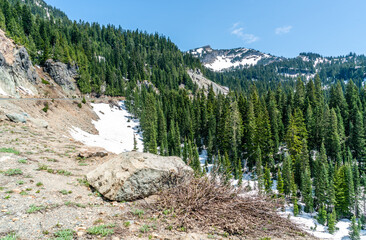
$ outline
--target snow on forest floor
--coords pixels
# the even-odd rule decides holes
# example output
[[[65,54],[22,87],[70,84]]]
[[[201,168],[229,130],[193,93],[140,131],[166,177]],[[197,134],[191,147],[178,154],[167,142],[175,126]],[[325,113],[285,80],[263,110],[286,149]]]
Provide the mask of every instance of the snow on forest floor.
[[[319,224],[315,217],[316,217],[316,213],[311,214],[303,212],[295,217],[293,214],[293,206],[286,206],[285,212],[280,212],[280,215],[284,217],[289,217],[290,215],[290,220],[299,225],[302,229],[318,238],[323,239],[342,240],[351,239],[347,236],[349,235],[351,221],[348,219],[341,219],[337,222],[336,226],[337,230],[333,235],[329,233],[326,226]],[[366,231],[361,229],[361,239],[366,240]]]
[[[143,150],[142,132],[140,130],[140,124],[138,119],[134,119],[134,116],[128,112],[123,101],[119,102],[120,110],[117,106],[110,107],[110,105],[105,103],[91,104],[95,112],[100,119],[92,122],[99,133],[97,136],[84,131],[74,126],[70,131],[71,136],[76,140],[81,142],[88,146],[101,147],[111,152],[118,154],[123,152],[132,151],[134,147],[134,135],[136,138],[138,151],[142,152]]]

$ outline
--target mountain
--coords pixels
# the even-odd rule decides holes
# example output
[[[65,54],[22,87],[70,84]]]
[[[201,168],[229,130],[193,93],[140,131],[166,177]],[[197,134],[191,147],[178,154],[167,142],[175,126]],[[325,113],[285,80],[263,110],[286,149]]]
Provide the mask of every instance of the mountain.
[[[220,71],[232,69],[237,68],[243,68],[256,65],[265,65],[276,61],[280,61],[284,58],[277,57],[267,54],[261,52],[253,49],[244,48],[226,49],[221,49],[219,50],[213,49],[209,46],[206,46],[187,51],[195,57],[199,58],[204,66],[214,71]]]

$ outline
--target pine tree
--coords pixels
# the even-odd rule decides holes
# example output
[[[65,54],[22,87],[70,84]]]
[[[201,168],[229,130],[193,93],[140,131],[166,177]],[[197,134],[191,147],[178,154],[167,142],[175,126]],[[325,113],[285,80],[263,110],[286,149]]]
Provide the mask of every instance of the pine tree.
[[[259,146],[257,147],[256,156],[256,173],[258,185],[258,189],[261,191],[262,190],[264,186],[263,175],[262,159],[261,150]]]
[[[360,237],[360,228],[356,221],[356,217],[354,215],[351,220],[351,229],[349,233],[349,236],[351,240],[358,240],[362,239]]]
[[[327,218],[327,213],[324,205],[321,205],[318,211],[317,221],[320,223],[318,224],[325,225]]]
[[[280,169],[281,168],[278,168],[277,177],[277,187],[278,195],[282,197],[283,197],[284,191],[284,183]]]
[[[193,160],[192,160],[190,165],[194,171],[196,175],[200,175],[202,172],[201,166],[199,158],[198,148],[194,143],[193,147],[194,157],[193,155]]]
[[[267,165],[266,163],[264,175],[263,181],[264,179],[264,185],[266,193],[270,193],[272,191],[272,187],[273,181],[271,179],[271,174],[270,170]]]
[[[228,154],[227,153],[226,151],[223,158],[222,169],[223,167],[223,172],[225,180],[226,183],[230,182],[229,181],[232,177],[231,173],[232,173],[231,165]]]
[[[286,153],[285,155],[282,172],[283,179],[284,185],[284,193],[285,195],[289,195],[291,192],[291,186],[293,185],[292,180],[292,161],[289,155]]]
[[[137,151],[138,150],[137,145],[136,135],[134,133],[134,144],[133,151]]]
[[[332,213],[328,213],[327,224],[329,233],[332,234],[335,232],[336,218],[336,212],[334,211],[330,212]]]
[[[325,150],[324,144],[322,144],[320,154],[318,154],[316,159],[314,172],[314,179],[315,195],[317,202],[317,206],[323,205],[326,204],[327,200],[327,192],[329,183],[328,178],[328,167],[327,158]]]
[[[302,192],[303,200],[305,204],[305,208],[304,211],[307,212],[313,212],[313,207],[312,184],[310,172],[309,168],[306,168],[304,173],[302,173],[302,184],[303,184],[302,188]]]
[[[299,208],[298,204],[297,197],[294,197],[293,200],[293,212],[294,216],[297,216],[299,213]]]

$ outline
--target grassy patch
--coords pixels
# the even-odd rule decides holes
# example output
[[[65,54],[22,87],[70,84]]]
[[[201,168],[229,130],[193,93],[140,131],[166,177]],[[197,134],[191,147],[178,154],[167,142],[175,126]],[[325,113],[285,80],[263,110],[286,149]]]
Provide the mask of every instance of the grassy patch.
[[[36,182],[36,186],[40,187],[44,185],[43,184],[42,182],[38,182],[37,184]]]
[[[59,192],[64,195],[67,195],[72,193],[72,191],[62,190],[59,191]]]
[[[42,78],[42,84],[49,85],[50,83],[50,82]]]
[[[105,237],[106,236],[110,235],[114,233],[114,229],[112,229],[116,226],[114,224],[110,224],[108,225],[101,225],[92,227],[87,229],[87,232],[92,235],[97,235]]]
[[[42,205],[38,205],[38,206],[32,204],[27,211],[27,213],[33,213],[41,211],[45,209],[46,207]]]
[[[15,233],[11,233],[5,236],[0,238],[0,240],[16,240],[17,238],[16,234]]]
[[[83,179],[77,179],[77,181],[78,181],[80,185],[85,185],[83,186],[89,187],[90,186],[87,180],[85,178]]]
[[[20,154],[20,152],[12,148],[0,148],[0,152],[5,153],[12,153],[18,155]]]
[[[18,163],[23,164],[27,164],[27,160],[25,159],[20,159],[19,161],[18,159]]]
[[[133,215],[135,215],[139,217],[140,218],[146,213],[141,209],[135,209],[131,211]]]
[[[23,174],[22,170],[18,169],[9,169],[3,173],[7,176],[21,175]]]
[[[70,229],[65,229],[63,230],[58,231],[53,235],[57,238],[54,240],[71,240],[73,239],[74,231]]]
[[[150,230],[150,226],[145,224],[141,227],[140,228],[139,230],[141,231],[139,232],[146,233]]]
[[[80,204],[82,203],[77,203],[69,201],[67,201],[66,203],[65,201],[65,206],[78,207],[82,208],[86,208],[86,205]]]
[[[20,180],[21,181],[17,181],[18,186],[19,185],[23,185],[24,183],[24,181]]]

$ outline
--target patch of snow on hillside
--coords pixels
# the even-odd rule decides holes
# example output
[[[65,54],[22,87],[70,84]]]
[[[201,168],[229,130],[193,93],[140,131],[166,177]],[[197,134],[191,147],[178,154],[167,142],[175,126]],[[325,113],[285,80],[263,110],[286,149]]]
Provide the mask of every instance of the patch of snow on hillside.
[[[236,61],[232,62],[233,57],[218,56],[217,57],[213,63],[209,64],[205,64],[206,67],[211,69],[215,71],[220,71],[234,67],[245,66],[252,66],[257,64],[258,62],[262,57],[260,56],[251,56],[241,59],[241,61]]]
[[[336,227],[337,231],[333,234],[330,234],[327,229],[327,227],[320,224],[318,222],[314,217],[316,216],[316,213],[311,214],[302,212],[302,213],[295,217],[293,214],[293,206],[286,206],[285,211],[278,213],[283,217],[288,217],[290,214],[290,220],[295,223],[301,228],[305,231],[314,236],[321,239],[325,239],[340,240],[349,239],[348,237],[350,229],[350,225],[351,221],[347,219],[341,219],[337,222]],[[361,233],[361,239],[366,240],[366,231],[362,230]]]
[[[8,94],[6,94],[6,92],[2,90],[1,86],[0,89],[0,95],[4,96],[8,96]]]
[[[196,49],[196,52],[201,55],[203,51],[203,48],[200,48]]]
[[[120,102],[120,110],[116,107],[111,108],[108,104],[101,103],[99,104],[92,104],[93,109],[100,119],[92,122],[99,133],[97,136],[84,131],[79,128],[73,127],[70,131],[71,136],[76,140],[81,142],[89,146],[101,147],[109,151],[117,154],[133,150],[134,146],[134,136],[136,136],[137,146],[139,152],[143,152],[142,132],[139,133],[140,126],[139,121],[130,114],[125,107],[124,102]]]

